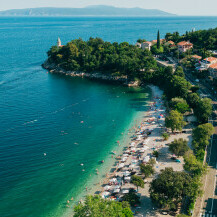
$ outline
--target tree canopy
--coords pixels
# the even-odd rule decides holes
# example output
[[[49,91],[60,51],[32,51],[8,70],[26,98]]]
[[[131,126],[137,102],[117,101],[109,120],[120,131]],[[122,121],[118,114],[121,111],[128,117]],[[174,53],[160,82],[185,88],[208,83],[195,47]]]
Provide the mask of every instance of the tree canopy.
[[[175,71],[174,74],[175,75],[182,77],[185,77],[185,75],[182,67],[180,66],[178,66]]]
[[[203,161],[204,155],[204,151],[206,147],[209,143],[209,140],[211,136],[214,132],[214,128],[212,124],[208,123],[197,126],[194,130],[193,128],[193,134],[192,132],[193,138],[193,142],[192,142],[194,149],[194,151],[198,160]]]
[[[179,140],[175,139],[169,146],[169,150],[173,153],[178,156],[184,156],[184,155],[189,149],[187,141],[181,138],[177,139]]]
[[[154,174],[154,172],[155,172],[152,164],[140,164],[140,168],[141,172],[145,175],[146,178],[149,177],[149,176]]]
[[[203,163],[197,160],[195,156],[192,152],[192,151],[188,152],[187,152],[184,157],[185,164],[184,165],[184,169],[189,172],[190,172],[194,175],[202,175],[202,174],[204,171]]]
[[[172,98],[170,102],[170,105],[172,109],[176,110],[181,113],[183,114],[188,111],[190,110],[189,106],[186,101],[187,100],[182,99],[184,98],[175,97],[177,98]]]
[[[165,122],[166,127],[171,129],[173,133],[176,129],[177,130],[181,131],[182,129],[185,125],[186,124],[183,119],[183,115],[177,111],[176,110],[172,110],[168,113],[170,114],[166,117]]]
[[[123,201],[125,201],[129,202],[130,205],[133,206],[140,203],[140,199],[138,195],[136,193],[134,189],[130,189],[129,192],[130,193],[125,194],[123,198]]]
[[[117,217],[133,217],[133,214],[128,203],[126,202],[119,202],[108,200],[106,200],[97,195],[95,196],[86,196],[84,203],[81,203],[75,206],[74,211],[74,217],[83,217],[90,216],[99,217],[103,216],[108,217],[112,216]]]
[[[131,182],[135,185],[137,186],[137,191],[138,189],[138,187],[144,188],[144,181],[140,176],[134,175],[131,177]]]
[[[116,41],[115,43],[105,42],[99,38],[90,38],[87,42],[80,39],[73,40],[65,46],[61,47],[53,46],[48,52],[48,57],[49,61],[59,65],[64,69],[73,71],[96,72],[96,71],[107,74],[120,75],[125,75],[130,78],[141,77],[141,71],[146,72],[157,68],[157,64],[152,56],[150,51],[146,49],[145,50],[139,49],[135,46],[129,44],[125,42],[118,44]]]
[[[152,201],[162,208],[173,209],[177,209],[178,204],[186,197],[195,197],[198,193],[198,188],[195,188],[198,184],[190,175],[185,172],[181,172],[175,171],[174,172],[172,168],[165,168],[165,170],[162,170],[158,177],[151,182],[151,185],[149,190]]]
[[[208,98],[203,98],[202,100],[201,98],[197,104],[198,105],[194,108],[194,112],[197,118],[200,123],[204,123],[208,122],[208,118],[209,118],[212,112],[212,100]]]

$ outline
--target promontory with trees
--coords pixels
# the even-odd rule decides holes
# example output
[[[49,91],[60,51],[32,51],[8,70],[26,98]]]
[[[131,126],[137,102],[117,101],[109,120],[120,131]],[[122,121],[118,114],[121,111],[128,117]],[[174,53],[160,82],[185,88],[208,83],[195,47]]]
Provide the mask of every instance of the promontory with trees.
[[[174,140],[169,146],[169,150],[177,156],[183,156],[184,160],[184,170],[181,172],[175,171],[171,168],[167,168],[160,173],[150,184],[150,196],[154,204],[161,209],[176,210],[181,206],[181,211],[184,216],[190,216],[194,206],[196,198],[202,194],[201,187],[201,178],[206,170],[206,165],[204,162],[205,150],[214,131],[213,125],[207,122],[212,112],[212,106],[210,98],[201,98],[198,92],[198,88],[187,81],[182,67],[178,66],[174,71],[172,67],[164,67],[158,66],[153,54],[164,52],[170,52],[171,50],[165,49],[161,43],[159,32],[158,33],[157,42],[152,49],[141,49],[126,42],[120,43],[116,43],[105,42],[99,38],[90,38],[87,42],[80,39],[73,40],[64,46],[53,46],[48,52],[48,59],[43,66],[53,72],[61,71],[64,73],[79,74],[84,73],[89,75],[99,73],[102,75],[121,78],[124,77],[128,82],[137,81],[141,84],[152,84],[161,88],[164,92],[165,104],[167,108],[167,114],[165,120],[165,126],[172,131],[163,132],[163,140],[167,140],[170,135],[175,132],[181,132],[186,123],[184,116],[189,113],[193,114],[197,120],[192,131],[192,143],[190,149],[186,140],[180,139]],[[125,197],[123,202],[108,201],[96,196],[87,196],[84,205],[80,204],[75,207],[75,216],[107,216],[133,216],[130,206],[137,204],[139,199],[134,192],[129,192]],[[177,33],[170,34],[166,34],[166,42],[172,40],[176,43],[183,39],[191,40],[197,47],[198,51],[206,55],[205,44],[208,43],[211,49],[217,49],[217,29],[205,31],[189,32],[182,36]],[[147,177],[154,174],[153,162],[140,165],[141,173]],[[131,181],[138,187],[144,187],[144,183],[140,176],[134,175]],[[145,42],[141,38],[139,42]],[[159,153],[155,151],[157,157]],[[174,49],[173,47],[168,49]]]

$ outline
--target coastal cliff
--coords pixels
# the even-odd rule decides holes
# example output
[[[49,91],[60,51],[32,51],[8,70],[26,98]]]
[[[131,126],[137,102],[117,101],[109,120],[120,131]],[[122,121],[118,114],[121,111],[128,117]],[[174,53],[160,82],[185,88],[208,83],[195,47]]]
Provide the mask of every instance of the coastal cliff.
[[[47,60],[42,64],[42,67],[47,70],[51,73],[66,75],[68,75],[72,77],[84,77],[89,79],[100,80],[108,81],[112,82],[116,82],[123,85],[131,87],[137,87],[141,84],[140,83],[137,79],[137,81],[131,81],[126,77],[128,76],[118,76],[106,75],[99,72],[88,73],[84,72],[76,71],[67,71],[62,68],[58,65],[54,63],[52,63]]]

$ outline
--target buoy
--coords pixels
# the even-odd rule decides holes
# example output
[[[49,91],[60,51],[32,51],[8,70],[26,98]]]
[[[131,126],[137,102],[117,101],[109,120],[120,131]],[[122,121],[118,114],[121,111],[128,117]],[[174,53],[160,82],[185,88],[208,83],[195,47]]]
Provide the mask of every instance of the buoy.
[[[46,156],[46,153],[44,153],[44,156]]]

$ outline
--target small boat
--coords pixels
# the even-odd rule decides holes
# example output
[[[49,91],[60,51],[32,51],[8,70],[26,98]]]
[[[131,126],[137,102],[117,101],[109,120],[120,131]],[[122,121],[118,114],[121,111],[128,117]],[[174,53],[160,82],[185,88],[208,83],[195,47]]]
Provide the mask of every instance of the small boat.
[[[84,166],[83,162],[82,164],[81,162],[80,166]]]

